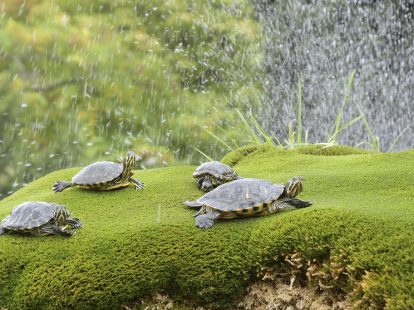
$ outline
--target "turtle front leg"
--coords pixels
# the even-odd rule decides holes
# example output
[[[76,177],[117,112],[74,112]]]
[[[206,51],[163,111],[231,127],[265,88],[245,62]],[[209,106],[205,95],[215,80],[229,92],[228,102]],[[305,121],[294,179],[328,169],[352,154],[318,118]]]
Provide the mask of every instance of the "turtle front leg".
[[[66,189],[67,188],[74,186],[75,185],[71,182],[61,181],[56,181],[53,186],[52,188],[54,192],[60,192]]]
[[[144,188],[145,186],[146,185],[142,182],[138,180],[131,177],[130,176],[129,181],[135,185],[135,189],[138,190],[140,190]]]
[[[198,228],[206,229],[211,228],[214,224],[215,220],[219,218],[220,216],[220,212],[211,210],[206,213],[198,215],[195,219],[195,223]]]
[[[0,235],[2,235],[6,233],[6,229],[4,229],[1,225],[0,228]]]
[[[78,229],[82,227],[82,224],[78,218],[67,218],[65,222],[65,224],[67,224],[71,225],[73,229]]]
[[[312,202],[308,201],[301,200],[294,198],[289,198],[285,197],[287,198],[282,198],[281,201],[282,201],[293,207],[298,208],[304,208],[309,206],[312,205]]]
[[[69,237],[73,235],[73,232],[52,224],[48,224],[48,225],[41,226],[35,234],[44,235],[60,235],[65,237]]]

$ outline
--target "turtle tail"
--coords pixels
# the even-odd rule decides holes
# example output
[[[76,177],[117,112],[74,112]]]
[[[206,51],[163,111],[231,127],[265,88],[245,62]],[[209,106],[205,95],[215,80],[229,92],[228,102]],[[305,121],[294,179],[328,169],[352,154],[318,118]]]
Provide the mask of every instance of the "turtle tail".
[[[56,181],[53,186],[52,188],[54,192],[60,192],[69,187],[73,186],[73,183],[64,181]]]
[[[312,202],[308,201],[305,201],[294,198],[290,198],[287,197],[283,198],[282,197],[281,201],[288,204],[289,205],[296,208],[304,208],[309,206],[312,205]]]
[[[186,201],[183,203],[189,207],[197,209],[202,207],[202,204],[199,203],[195,201]]]

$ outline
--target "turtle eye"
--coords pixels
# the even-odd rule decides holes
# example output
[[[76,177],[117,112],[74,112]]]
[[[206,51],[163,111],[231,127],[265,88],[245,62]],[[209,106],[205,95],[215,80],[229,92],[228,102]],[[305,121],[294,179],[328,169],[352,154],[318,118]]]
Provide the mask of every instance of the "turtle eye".
[[[202,179],[204,178],[199,178],[197,181],[200,188],[202,185],[204,180]]]

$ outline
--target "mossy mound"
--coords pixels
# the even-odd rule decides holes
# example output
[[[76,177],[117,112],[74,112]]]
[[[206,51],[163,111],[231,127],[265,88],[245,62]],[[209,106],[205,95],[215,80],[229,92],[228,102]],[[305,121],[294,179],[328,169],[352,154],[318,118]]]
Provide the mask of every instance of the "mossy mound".
[[[414,151],[395,153],[376,153],[324,156],[303,154],[299,151],[285,151],[267,146],[236,159],[235,169],[241,176],[266,178],[276,182],[284,182],[295,174],[305,177],[305,190],[299,197],[316,203],[310,208],[264,217],[217,222],[211,230],[201,230],[194,227],[193,211],[182,205],[183,201],[198,198],[201,194],[192,178],[193,166],[179,166],[135,172],[138,179],[145,181],[147,188],[139,193],[131,188],[107,192],[92,192],[75,188],[56,194],[50,190],[54,180],[70,179],[79,169],[70,169],[54,172],[20,190],[0,203],[0,219],[4,218],[18,203],[33,200],[55,202],[65,204],[75,216],[80,217],[84,225],[73,238],[24,236],[9,234],[0,237],[0,306],[9,309],[113,309],[138,300],[162,290],[175,297],[189,299],[196,304],[209,304],[215,307],[230,306],[259,271],[281,264],[282,258],[294,257],[318,266],[318,272],[314,273],[315,284],[338,294],[351,294],[361,308],[371,306],[405,309],[414,308],[414,263],[412,254],[414,250]]]

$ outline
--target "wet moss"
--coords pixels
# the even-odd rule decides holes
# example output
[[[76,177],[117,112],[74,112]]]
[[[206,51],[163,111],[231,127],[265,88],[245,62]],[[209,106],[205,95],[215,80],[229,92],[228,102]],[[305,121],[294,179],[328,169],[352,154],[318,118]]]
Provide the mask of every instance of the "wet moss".
[[[183,201],[197,198],[202,194],[197,188],[191,175],[195,166],[179,166],[135,172],[136,176],[146,184],[146,189],[140,192],[130,188],[107,192],[92,192],[75,188],[56,194],[50,190],[54,180],[68,179],[80,169],[76,168],[54,172],[32,183],[0,202],[0,218],[4,218],[16,204],[31,200],[49,201],[65,204],[75,216],[80,217],[84,225],[73,238],[49,237],[34,237],[9,234],[0,237],[0,306],[9,309],[113,309],[134,302],[161,290],[176,298],[185,298],[196,304],[208,304],[215,307],[228,307],[239,296],[260,268],[274,264],[286,253],[300,253],[308,261],[330,262],[346,256],[346,267],[353,280],[346,283],[347,291],[355,290],[354,297],[360,301],[361,307],[370,303],[396,308],[410,308],[414,302],[414,288],[412,255],[414,249],[414,174],[412,167],[414,152],[353,154],[333,156],[322,156],[259,146],[251,146],[227,156],[240,176],[265,178],[277,182],[284,182],[295,174],[305,177],[305,190],[300,197],[316,202],[310,208],[277,214],[266,217],[216,222],[211,230],[201,230],[194,227],[193,211],[182,205]]]

